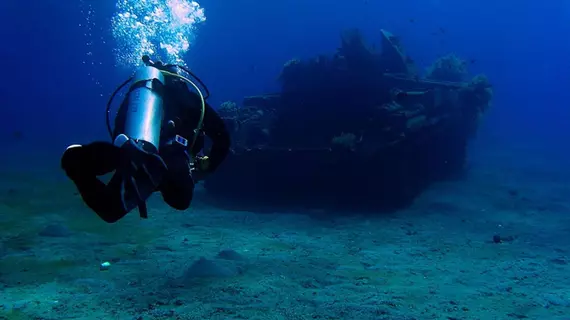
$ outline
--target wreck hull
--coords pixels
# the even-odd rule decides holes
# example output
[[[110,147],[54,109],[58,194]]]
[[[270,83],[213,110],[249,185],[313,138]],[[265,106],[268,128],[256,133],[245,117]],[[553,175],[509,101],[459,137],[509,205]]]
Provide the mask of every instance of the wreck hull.
[[[340,210],[387,211],[404,207],[410,204],[416,196],[432,182],[462,174],[464,169],[465,155],[465,142],[447,138],[446,132],[442,132],[420,145],[408,143],[386,149],[373,155],[366,155],[348,151],[337,151],[330,149],[255,149],[243,150],[229,156],[223,166],[205,182],[205,187],[209,194],[235,206],[279,206],[340,209]]]

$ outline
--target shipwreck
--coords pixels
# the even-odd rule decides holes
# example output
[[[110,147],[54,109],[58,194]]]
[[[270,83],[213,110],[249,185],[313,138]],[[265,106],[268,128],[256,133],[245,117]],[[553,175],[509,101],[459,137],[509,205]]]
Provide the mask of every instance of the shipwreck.
[[[452,54],[442,57],[421,74],[396,37],[386,30],[381,31],[381,51],[372,50],[355,29],[342,34],[340,47],[334,55],[323,55],[307,61],[291,60],[285,64],[279,78],[281,89],[280,93],[246,97],[241,105],[228,101],[218,108],[233,134],[233,152],[216,173],[204,181],[209,199],[233,206],[279,206],[381,211],[397,209],[410,204],[417,195],[435,181],[457,176],[465,170],[467,144],[476,131],[481,117],[488,110],[493,95],[491,86],[485,76],[469,77],[466,62]]]

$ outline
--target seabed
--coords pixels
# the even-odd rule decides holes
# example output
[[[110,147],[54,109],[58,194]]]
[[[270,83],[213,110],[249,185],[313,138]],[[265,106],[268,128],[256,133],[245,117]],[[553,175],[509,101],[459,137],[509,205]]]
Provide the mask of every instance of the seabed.
[[[193,208],[185,213],[171,210],[157,197],[150,200],[150,220],[140,220],[136,212],[114,225],[107,225],[86,208],[62,174],[44,175],[13,171],[1,173],[0,229],[0,319],[394,319],[570,319],[569,243],[570,219],[567,181],[570,173],[540,160],[518,157],[516,165],[509,161],[514,156],[498,153],[475,162],[463,180],[434,184],[407,209],[380,215],[340,215],[324,210],[290,210],[259,213],[218,209],[202,190],[198,190]],[[108,270],[100,270],[103,262],[110,262]]]

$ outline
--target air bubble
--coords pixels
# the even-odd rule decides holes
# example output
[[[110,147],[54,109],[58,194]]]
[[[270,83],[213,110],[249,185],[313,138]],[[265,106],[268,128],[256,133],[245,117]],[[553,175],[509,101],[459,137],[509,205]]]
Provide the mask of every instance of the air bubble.
[[[186,0],[149,0],[145,1],[135,0],[118,0],[117,5],[117,12],[112,19],[112,33],[118,45],[115,51],[118,64],[130,67],[139,65],[141,56],[146,54],[151,55],[158,54],[153,58],[164,60],[170,63],[184,64],[183,55],[188,51],[190,43],[194,41],[196,26],[206,20],[203,9],[196,1]]]
[[[100,71],[95,67],[98,63],[95,55],[93,51],[95,47],[100,47],[101,43],[94,37],[92,31],[96,24],[96,12],[93,10],[92,5],[89,0],[80,0],[79,5],[85,21],[78,26],[82,28],[84,40],[85,58],[81,63],[85,66],[86,76],[91,80],[98,90],[98,94],[103,94],[103,86],[97,77],[100,75]]]

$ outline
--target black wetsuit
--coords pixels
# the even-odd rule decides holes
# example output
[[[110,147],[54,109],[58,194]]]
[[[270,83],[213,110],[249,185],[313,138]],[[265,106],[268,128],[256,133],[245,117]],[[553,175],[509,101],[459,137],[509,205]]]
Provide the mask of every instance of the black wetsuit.
[[[206,103],[202,131],[195,144],[193,150],[180,144],[172,141],[177,134],[191,142],[201,114],[201,104],[199,96],[188,89],[185,83],[171,77],[167,77],[164,95],[164,105],[165,113],[161,136],[161,145],[159,149],[159,155],[167,166],[167,170],[159,186],[156,191],[160,191],[165,202],[175,209],[184,210],[188,208],[192,200],[195,182],[192,176],[190,163],[191,157],[197,155],[204,147],[204,135],[209,137],[212,141],[212,146],[208,155],[209,159],[207,173],[214,172],[228,154],[230,146],[230,136],[223,121],[214,109]],[[133,203],[126,208],[121,195],[120,179],[112,179],[107,185],[99,180],[98,176],[104,175],[117,169],[121,160],[121,152],[119,148],[108,142],[96,142],[76,148],[70,148],[64,153],[61,163],[63,168],[76,185],[85,203],[105,221],[111,223],[116,222],[137,206]],[[115,136],[123,131],[122,124],[127,101],[119,109],[115,124]]]

